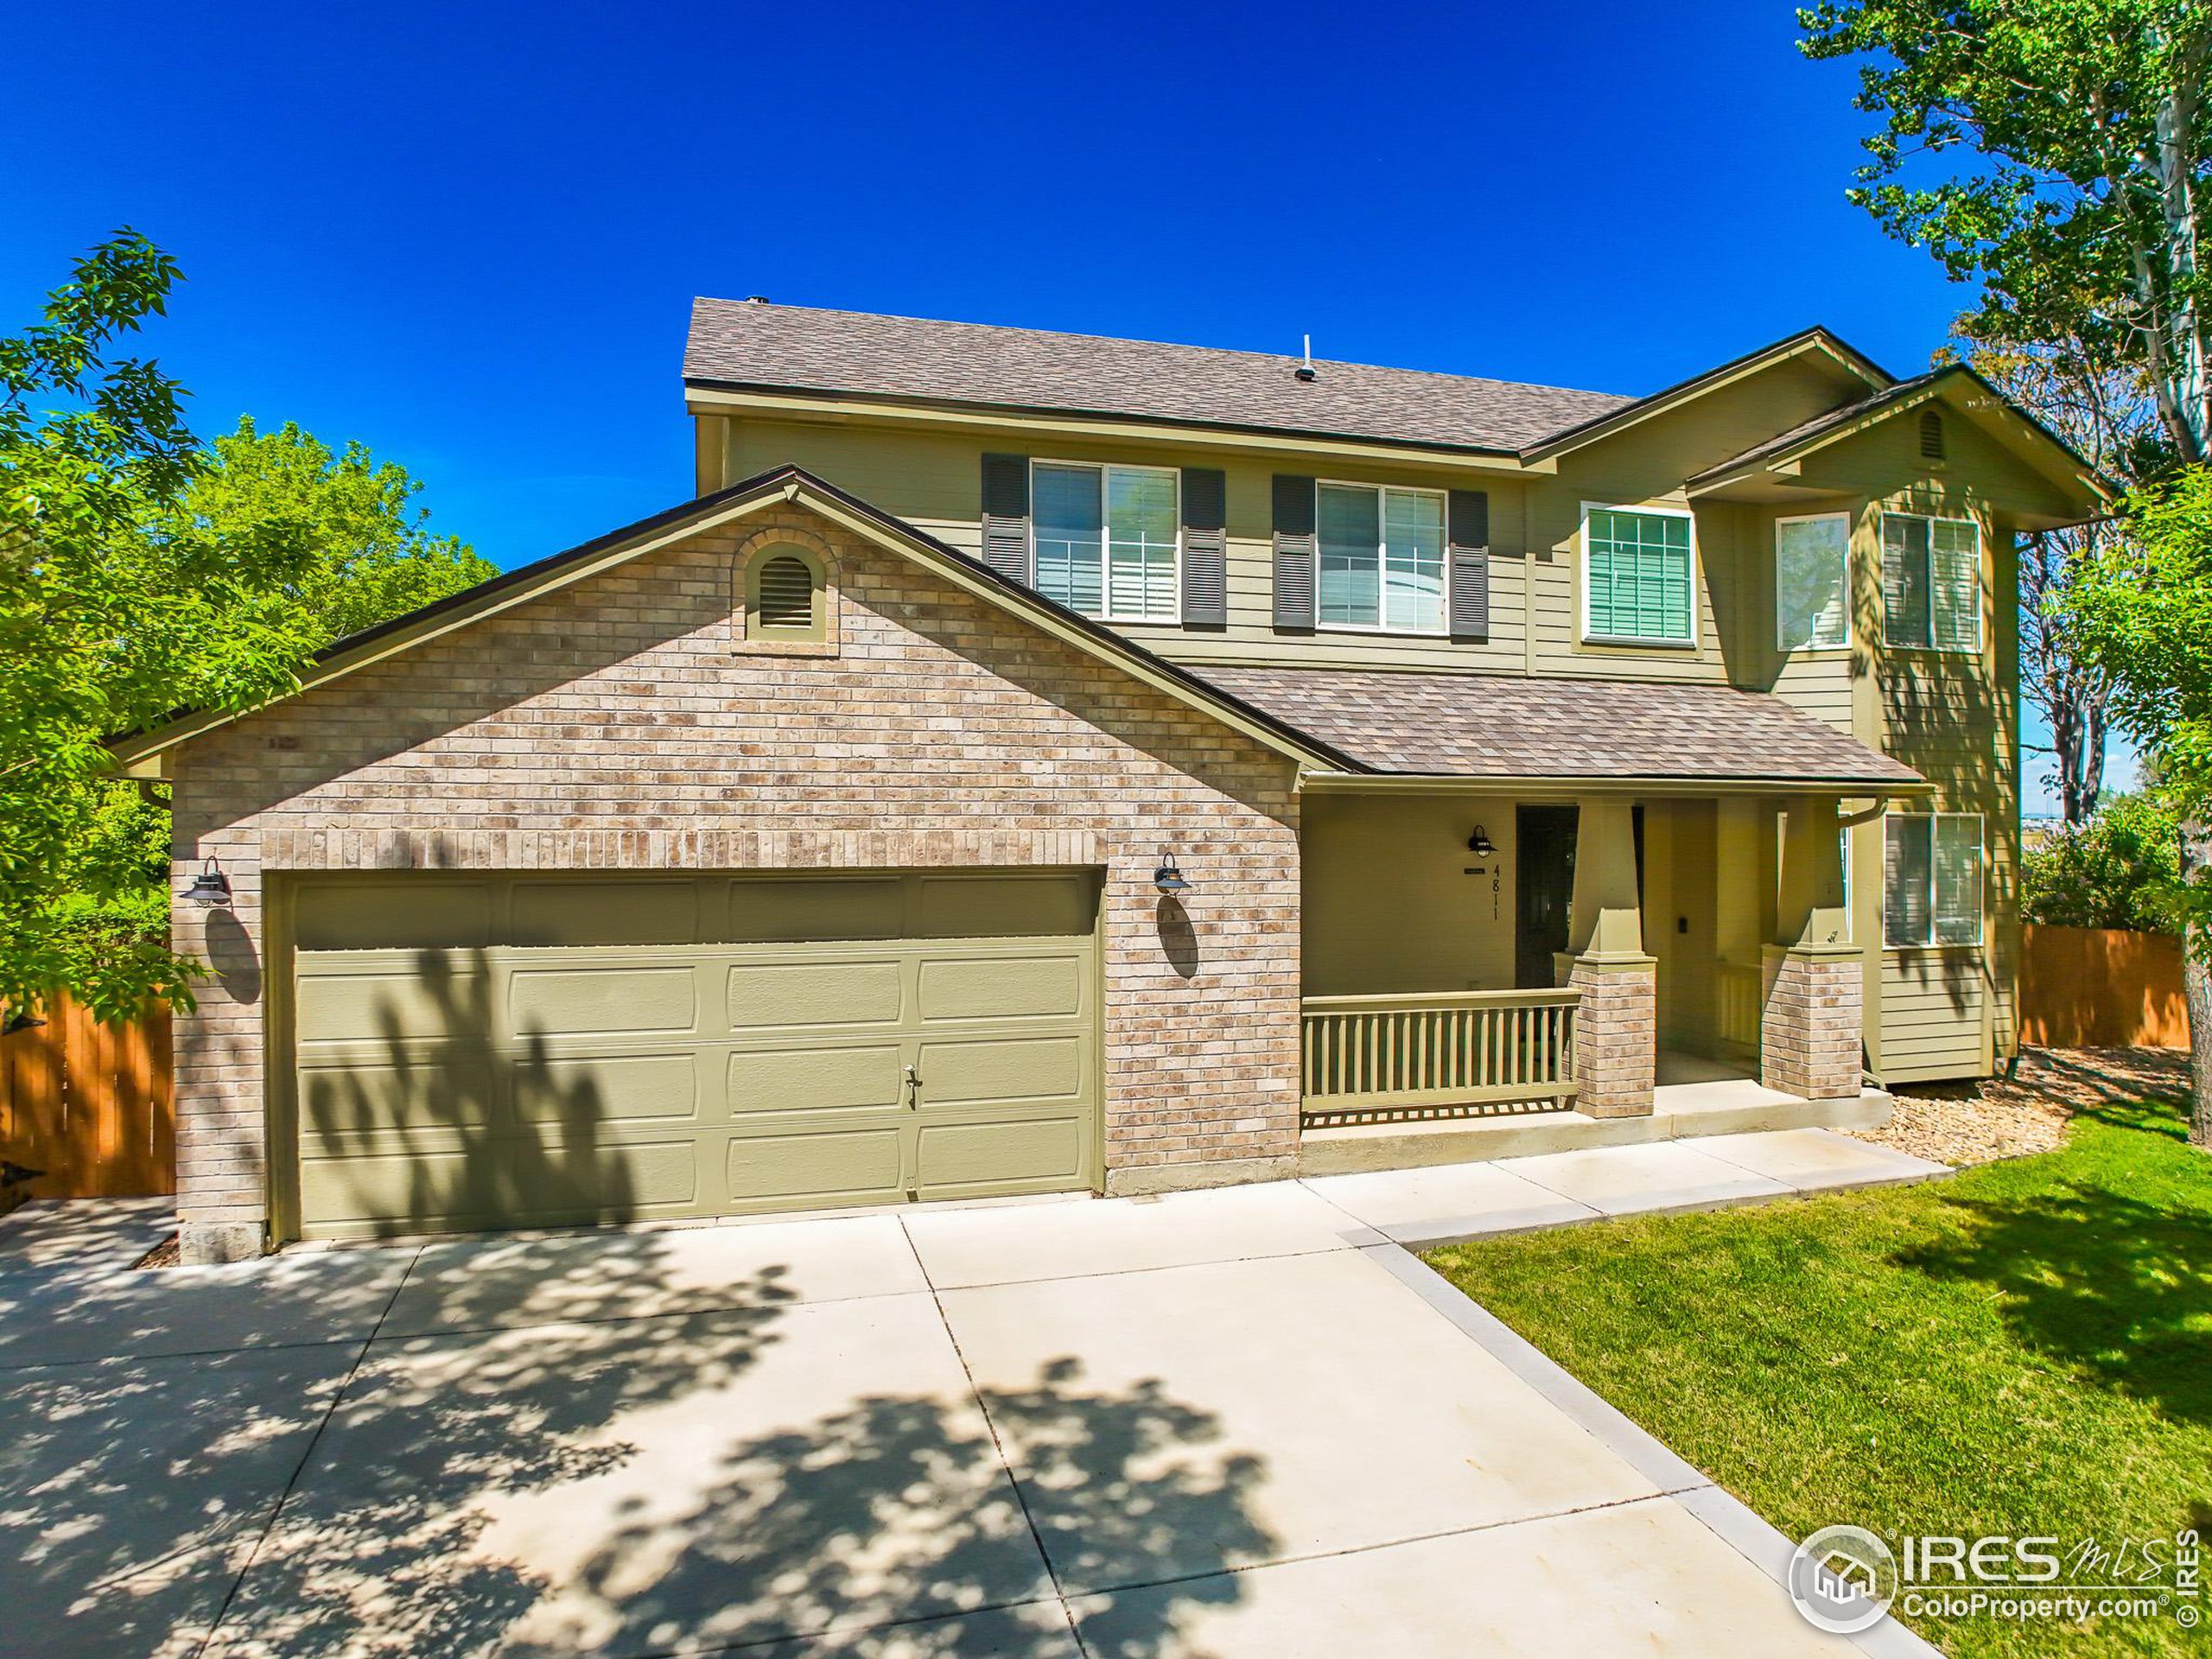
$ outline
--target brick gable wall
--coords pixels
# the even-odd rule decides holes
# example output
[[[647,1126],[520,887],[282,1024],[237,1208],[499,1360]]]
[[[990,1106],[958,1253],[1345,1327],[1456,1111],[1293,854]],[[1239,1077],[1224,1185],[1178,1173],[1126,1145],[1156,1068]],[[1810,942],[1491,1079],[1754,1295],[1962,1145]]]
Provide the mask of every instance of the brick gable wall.
[[[1238,733],[798,507],[789,505],[649,555],[194,740],[182,749],[175,794],[179,887],[207,854],[220,857],[237,895],[231,911],[176,910],[176,942],[216,970],[177,1027],[180,1211],[201,1257],[238,1252],[264,1222],[270,1159],[264,1056],[270,943],[262,937],[265,874],[358,868],[783,868],[1082,865],[1104,868],[1105,1160],[1109,1190],[1128,1191],[1289,1173],[1297,1147],[1300,864],[1292,764]],[[838,611],[831,652],[766,655],[732,614],[741,556],[766,534],[790,534],[827,556]],[[1149,875],[1161,849],[1173,849],[1194,885],[1179,915],[1154,893]]]

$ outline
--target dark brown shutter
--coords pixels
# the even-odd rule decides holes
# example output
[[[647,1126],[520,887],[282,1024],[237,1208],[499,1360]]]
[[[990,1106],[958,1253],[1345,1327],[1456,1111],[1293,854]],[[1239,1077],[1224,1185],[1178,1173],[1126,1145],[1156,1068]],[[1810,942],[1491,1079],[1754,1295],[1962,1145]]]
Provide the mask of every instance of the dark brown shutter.
[[[1447,512],[1449,627],[1452,638],[1486,643],[1490,634],[1489,504],[1486,491],[1452,490],[1449,493]]]
[[[982,456],[982,561],[1001,574],[1029,586],[1033,582],[1030,560],[1028,459],[1024,455],[986,453]]]
[[[1315,596],[1317,557],[1315,481],[1312,477],[1277,474],[1273,479],[1274,566],[1274,622],[1277,628],[1311,629],[1315,626]]]
[[[1181,471],[1180,504],[1182,535],[1182,621],[1185,626],[1222,626],[1226,621],[1225,473],[1221,469],[1187,467]]]

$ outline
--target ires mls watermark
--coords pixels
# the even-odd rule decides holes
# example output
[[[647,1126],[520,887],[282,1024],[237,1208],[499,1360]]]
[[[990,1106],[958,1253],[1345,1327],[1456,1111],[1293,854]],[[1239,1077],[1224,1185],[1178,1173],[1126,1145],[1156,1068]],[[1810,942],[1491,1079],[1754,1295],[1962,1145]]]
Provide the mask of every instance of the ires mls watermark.
[[[2196,1629],[2204,1615],[2205,1588],[2199,1534],[2190,1527],[2170,1538],[2064,1541],[2051,1535],[1963,1537],[1936,1535],[1906,1535],[1892,1543],[1865,1528],[1839,1524],[1814,1533],[1793,1553],[1786,1581],[1794,1603],[1808,1623],[1834,1634],[1866,1630],[1894,1609],[1911,1618],[1992,1618],[2022,1621],[2171,1618],[2183,1629]]]

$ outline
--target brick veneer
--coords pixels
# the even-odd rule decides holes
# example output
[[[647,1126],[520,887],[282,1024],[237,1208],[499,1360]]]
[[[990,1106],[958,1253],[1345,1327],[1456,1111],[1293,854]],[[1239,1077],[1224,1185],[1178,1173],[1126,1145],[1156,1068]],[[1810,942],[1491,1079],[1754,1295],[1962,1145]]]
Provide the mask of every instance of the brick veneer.
[[[1581,993],[1575,1029],[1577,1109],[1590,1116],[1606,1117],[1649,1115],[1654,1109],[1656,1060],[1656,962],[1648,957],[1622,962],[1601,962],[1587,957],[1575,959],[1567,982]]]
[[[270,943],[262,935],[265,876],[360,868],[784,868],[1075,864],[1104,868],[1104,1159],[1109,1191],[1147,1190],[1290,1173],[1295,1164],[1299,1103],[1299,852],[1293,766],[1281,755],[794,503],[676,543],[191,741],[181,752],[175,794],[177,882],[216,855],[236,895],[229,911],[176,910],[177,944],[210,963],[197,1011],[176,1019],[179,1208],[188,1255],[205,1261],[260,1248],[269,1189],[264,1054]],[[768,529],[796,533],[828,559],[837,610],[830,654],[760,656],[741,651],[733,604],[739,550]],[[1194,886],[1179,908],[1160,899],[1148,879],[1160,849],[1173,849]]]
[[[1852,949],[1770,946],[1764,957],[1764,994],[1760,1054],[1763,1084],[1807,1099],[1856,1098],[1860,1092],[1864,974],[1859,952]]]

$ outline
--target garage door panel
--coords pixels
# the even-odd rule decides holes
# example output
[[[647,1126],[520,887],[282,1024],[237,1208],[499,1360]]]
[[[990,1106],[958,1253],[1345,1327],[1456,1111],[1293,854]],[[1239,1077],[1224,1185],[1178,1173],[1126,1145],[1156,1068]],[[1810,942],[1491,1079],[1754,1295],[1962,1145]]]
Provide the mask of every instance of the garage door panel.
[[[691,944],[700,938],[698,883],[686,878],[680,880],[518,880],[512,887],[507,942],[520,948]]]
[[[327,972],[301,979],[296,1001],[296,1028],[303,1048],[322,1042],[391,1042],[414,1039],[480,1039],[487,1026],[492,992],[488,976],[469,970],[448,975],[441,961],[431,973],[410,973],[397,969]]]
[[[1085,1044],[1079,1035],[1051,1037],[931,1041],[921,1046],[919,1063],[924,1110],[1021,1099],[1074,1099],[1081,1094],[1086,1072]]]
[[[1055,876],[982,876],[946,874],[919,877],[916,935],[931,939],[1085,936],[1091,931],[1093,900],[1087,883]]]
[[[411,1148],[302,1160],[301,1204],[326,1235],[434,1231],[468,1226],[531,1224],[683,1212],[695,1205],[700,1193],[696,1148],[690,1140],[577,1147],[506,1136],[450,1151]]]
[[[729,885],[728,939],[733,944],[810,943],[896,938],[903,932],[906,885],[899,879],[825,877],[792,880],[741,880]]]
[[[493,889],[487,882],[432,876],[308,883],[299,891],[294,907],[293,938],[296,949],[308,950],[360,949],[480,948],[492,944]]]
[[[508,999],[511,1027],[517,1033],[608,1033],[634,1032],[693,1033],[697,1026],[699,1001],[691,965],[664,968],[612,967],[563,970],[547,969],[518,969],[512,974]]]
[[[518,1122],[584,1125],[605,1122],[696,1122],[702,1114],[696,1056],[688,1053],[564,1058],[516,1065],[513,1071],[514,1115]]]
[[[728,1147],[727,1180],[733,1202],[770,1202],[778,1206],[895,1201],[905,1197],[899,1127],[892,1124],[880,1128],[732,1137]]]
[[[737,965],[731,969],[728,980],[729,1020],[733,1029],[742,1031],[770,1027],[796,1028],[893,1023],[899,1020],[905,1000],[903,964],[895,957],[842,961],[808,961]]]
[[[1071,1019],[1083,1012],[1087,958],[1072,951],[1058,953],[924,960],[918,976],[918,1012],[925,1021],[1031,1017]]]
[[[728,1098],[732,1114],[899,1108],[906,1103],[904,1048],[898,1043],[850,1046],[796,1046],[733,1053],[728,1061]]]
[[[919,1132],[918,1165],[921,1197],[973,1195],[991,1192],[1054,1190],[1080,1182],[1088,1161],[1082,1119],[1066,1116],[946,1125],[923,1124]]]
[[[404,1065],[362,1064],[332,1069],[311,1068],[302,1072],[302,1134],[317,1139],[451,1128],[491,1129],[497,1122],[495,1074],[491,1059],[480,1051],[466,1056],[430,1052]]]

